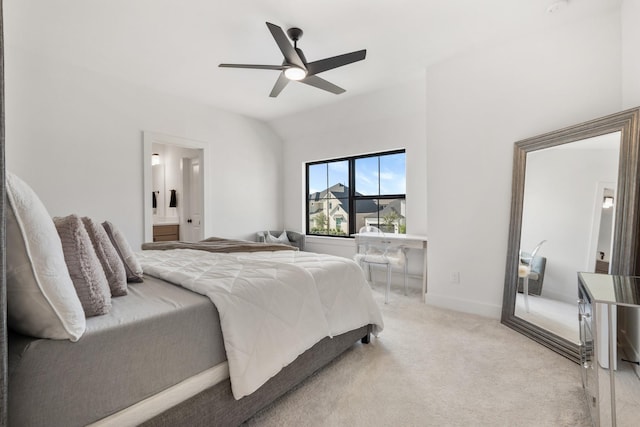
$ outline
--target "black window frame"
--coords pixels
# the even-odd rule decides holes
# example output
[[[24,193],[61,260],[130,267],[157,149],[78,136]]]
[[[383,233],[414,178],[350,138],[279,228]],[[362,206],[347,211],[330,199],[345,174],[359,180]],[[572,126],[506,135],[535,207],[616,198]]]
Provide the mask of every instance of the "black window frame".
[[[354,234],[359,231],[355,229],[356,225],[356,202],[362,200],[395,200],[400,199],[406,201],[406,188],[404,194],[368,195],[361,195],[356,194],[356,188],[355,165],[356,161],[360,159],[398,154],[405,154],[405,183],[406,181],[406,149],[397,149],[388,151],[352,156],[336,158],[310,162],[305,163],[305,234],[308,236],[314,236],[344,238],[352,238]],[[311,233],[310,214],[309,209],[310,205],[309,180],[309,170],[311,166],[345,161],[348,163],[348,185],[348,200],[349,230],[347,235],[338,235]],[[378,173],[378,189],[380,189],[380,173]],[[329,187],[322,191],[328,190]]]

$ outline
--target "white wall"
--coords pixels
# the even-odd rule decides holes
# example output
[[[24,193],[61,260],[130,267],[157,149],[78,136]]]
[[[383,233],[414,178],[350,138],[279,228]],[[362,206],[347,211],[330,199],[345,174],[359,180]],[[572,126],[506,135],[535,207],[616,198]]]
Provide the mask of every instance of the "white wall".
[[[621,45],[622,55],[622,91],[623,109],[632,108],[640,106],[640,55],[639,51],[640,31],[640,25],[638,25],[640,18],[640,0],[623,0],[621,8],[621,31],[622,41]]]
[[[620,13],[615,12],[597,18],[478,49],[427,69],[427,155],[429,261],[429,282],[428,303],[491,316],[499,317],[503,292],[510,210],[513,145],[516,141],[615,112],[621,109],[621,88]],[[460,284],[451,284],[449,280],[453,271],[460,272]]]
[[[255,232],[280,222],[282,207],[279,196],[282,180],[280,169],[282,156],[280,139],[262,122],[158,93],[98,75],[42,55],[33,55],[9,44],[5,47],[6,109],[6,151],[7,167],[31,185],[41,198],[52,216],[76,213],[102,219],[108,219],[121,228],[134,248],[138,248],[143,239],[143,159],[142,130],[151,131],[206,142],[211,145],[209,164],[212,190],[207,197],[206,236],[253,238]]]
[[[304,166],[305,162],[376,152],[400,148],[406,148],[406,182],[407,234],[426,234],[426,190],[425,85],[424,74],[409,79],[404,83],[368,95],[352,97],[326,107],[315,109],[270,122],[271,127],[283,138],[283,166],[284,228],[305,232],[305,175]],[[356,251],[353,239],[343,239],[316,237],[307,237],[308,250],[348,257],[352,257]],[[421,271],[421,254],[413,254],[410,260],[410,274]]]

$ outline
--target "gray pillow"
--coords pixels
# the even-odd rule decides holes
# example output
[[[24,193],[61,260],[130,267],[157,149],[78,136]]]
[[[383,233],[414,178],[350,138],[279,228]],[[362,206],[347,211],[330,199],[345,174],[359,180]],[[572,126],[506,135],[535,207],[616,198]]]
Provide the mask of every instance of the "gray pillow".
[[[7,198],[8,202],[6,232],[6,264],[7,322],[12,329],[26,335],[43,338],[56,339],[68,339],[75,342],[82,336],[86,327],[86,319],[65,263],[62,246],[54,224],[45,207],[31,188],[15,175],[7,172]]]
[[[93,247],[100,262],[107,279],[111,292],[111,296],[122,296],[127,294],[127,278],[125,268],[116,250],[103,227],[98,223],[87,217],[83,217],[82,221],[87,232],[91,240]]]
[[[54,222],[62,243],[65,261],[75,288],[87,318],[108,313],[111,307],[111,293],[107,279],[94,249],[90,238],[79,216],[75,215],[54,218]]]
[[[141,266],[124,235],[109,221],[102,222],[102,224],[118,254],[125,268],[127,278],[127,282],[143,282],[143,272]]]

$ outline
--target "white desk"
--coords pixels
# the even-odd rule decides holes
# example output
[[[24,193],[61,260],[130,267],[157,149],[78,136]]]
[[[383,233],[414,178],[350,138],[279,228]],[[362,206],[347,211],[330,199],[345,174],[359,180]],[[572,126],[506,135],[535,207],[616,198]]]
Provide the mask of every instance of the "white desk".
[[[408,249],[423,249],[422,296],[423,303],[426,299],[427,285],[427,236],[403,234],[383,233],[382,235],[377,233],[354,234],[357,249],[359,243],[365,241],[381,244],[387,244],[393,247]]]

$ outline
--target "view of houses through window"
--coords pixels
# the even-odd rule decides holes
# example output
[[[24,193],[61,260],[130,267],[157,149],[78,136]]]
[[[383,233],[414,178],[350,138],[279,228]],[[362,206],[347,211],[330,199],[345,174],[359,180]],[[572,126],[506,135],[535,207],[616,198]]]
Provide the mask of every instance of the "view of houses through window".
[[[306,166],[307,234],[315,235],[348,236],[358,232],[360,228],[366,225],[375,226],[388,233],[406,233],[406,216],[405,212],[406,184],[405,149],[395,151],[308,163]]]

